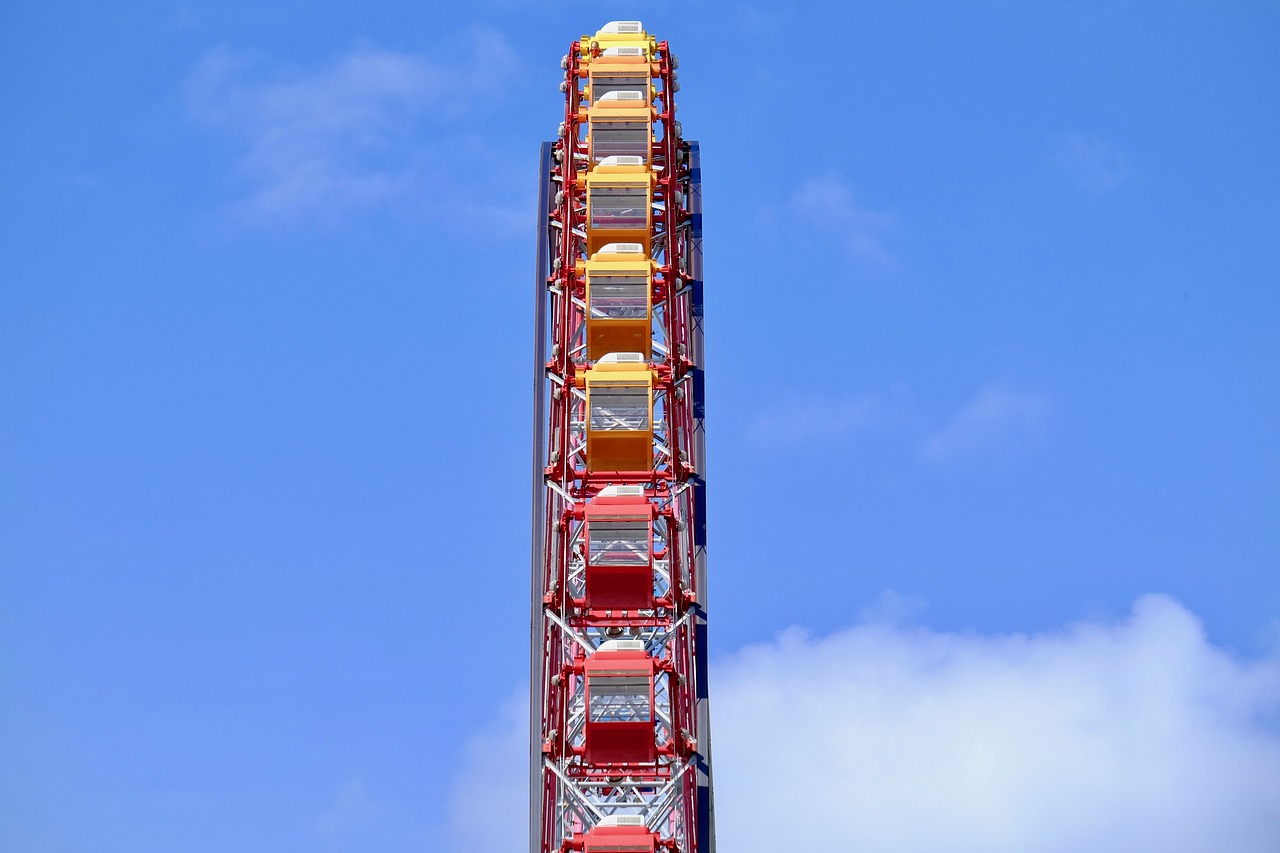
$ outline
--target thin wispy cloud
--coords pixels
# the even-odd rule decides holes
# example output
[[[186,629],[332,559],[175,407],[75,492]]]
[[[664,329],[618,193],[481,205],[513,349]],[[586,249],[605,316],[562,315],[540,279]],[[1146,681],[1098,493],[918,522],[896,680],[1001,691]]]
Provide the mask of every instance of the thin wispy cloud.
[[[476,31],[467,37],[468,50],[451,58],[385,49],[366,42],[323,65],[308,69],[287,69],[258,57],[219,48],[208,53],[186,78],[184,88],[189,114],[196,123],[229,139],[239,151],[232,169],[241,192],[229,206],[237,222],[252,226],[340,223],[354,215],[420,204],[440,194],[438,176],[458,156],[449,157],[448,136],[475,105],[475,91],[498,94],[519,68],[514,54],[500,34]],[[475,61],[482,50],[485,62]]]
[[[935,462],[944,462],[979,451],[1023,445],[1037,434],[1050,411],[1050,400],[1042,394],[1015,391],[997,384],[990,384],[982,388],[955,413],[944,426],[927,437],[921,447],[922,457]]]
[[[805,440],[838,437],[849,438],[881,424],[892,416],[893,404],[879,394],[824,398],[820,397],[793,397],[780,402],[757,416],[748,429],[748,438],[753,441],[767,444],[800,442]]]
[[[748,853],[793,849],[974,853],[1130,853],[1136,851],[1270,853],[1280,847],[1280,658],[1241,660],[1209,642],[1196,616],[1166,596],[1141,597],[1128,617],[1118,622],[1089,621],[1035,634],[946,633],[911,624],[899,605],[871,609],[856,625],[822,638],[795,629],[713,663],[711,676],[718,842],[727,848]],[[527,784],[526,720],[513,704],[499,726],[472,741],[452,800],[456,833],[479,853],[517,848],[524,837]],[[497,827],[470,804],[483,801],[487,813],[511,816]]]
[[[1045,394],[1012,389],[994,381],[981,387],[953,413],[941,419],[929,414],[909,390],[899,387],[888,392],[840,393],[824,395],[787,395],[761,410],[748,425],[745,436],[752,443],[767,445],[792,445],[838,439],[847,447],[878,434],[899,437],[905,461],[915,452],[920,460],[930,463],[946,463],[974,456],[989,458],[991,454],[1025,447],[1040,436],[1053,408]]]
[[[793,17],[794,11],[787,5],[762,6],[740,5],[731,13],[731,18],[740,28],[756,37],[766,37],[773,36],[783,29],[788,19]]]
[[[1115,146],[1094,136],[1076,133],[1067,133],[1054,138],[1050,163],[1068,176],[1077,187],[1093,193],[1104,193],[1115,189],[1127,181],[1132,175],[1133,170],[1127,156]]]
[[[321,837],[331,844],[339,842],[349,833],[377,816],[379,809],[370,796],[362,778],[354,777],[345,781],[338,790],[331,805],[319,818],[317,825]]]
[[[102,184],[102,180],[99,175],[88,173],[64,173],[58,177],[58,181],[64,186],[79,189],[96,189]]]
[[[851,188],[842,177],[833,172],[803,181],[786,202],[783,210],[785,222],[799,227],[803,235],[832,243],[863,271],[887,272],[895,269],[897,264],[888,246],[896,225],[894,217],[871,209],[857,202]]]
[[[449,809],[449,830],[459,849],[508,853],[527,846],[527,817],[529,797],[529,715],[528,684],[519,686],[505,701],[499,713],[486,730],[475,732],[464,744]]]

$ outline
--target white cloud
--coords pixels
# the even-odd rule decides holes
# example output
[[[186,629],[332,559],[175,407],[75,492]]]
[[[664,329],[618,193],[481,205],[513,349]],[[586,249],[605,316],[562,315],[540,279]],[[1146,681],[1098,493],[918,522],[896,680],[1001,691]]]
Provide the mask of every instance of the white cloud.
[[[905,607],[895,604],[868,611],[854,627],[819,639],[795,629],[713,664],[712,689],[718,842],[724,848],[746,853],[794,849],[969,853],[1130,853],[1139,849],[1174,853],[1269,853],[1280,848],[1280,659],[1241,661],[1209,643],[1195,617],[1167,596],[1147,596],[1119,623],[1090,622],[1029,636],[941,633],[902,622]],[[485,825],[484,814],[525,814],[525,724],[520,705],[511,705],[501,727],[472,741],[454,802],[454,817],[479,829],[478,852],[515,849],[525,837],[522,820],[505,820],[506,828]]]
[[[1141,598],[1129,619],[1118,625],[1080,624],[1052,634],[1000,636],[959,635],[872,621],[818,640],[793,630],[767,644],[745,649],[717,670],[714,685],[718,831],[721,843],[734,850],[811,849],[1048,853],[1158,850],[1180,853],[1225,850],[1246,853],[1280,850],[1280,738],[1273,723],[1280,706],[1280,662],[1241,663],[1208,643],[1196,618],[1167,597]]]
[[[323,67],[302,71],[281,69],[222,48],[207,53],[184,82],[189,115],[200,124],[229,137],[242,149],[234,169],[245,191],[231,207],[238,221],[253,226],[340,222],[354,214],[402,206],[439,194],[437,177],[447,164],[448,144],[442,130],[476,106],[476,91],[494,93],[484,103],[491,103],[517,69],[516,57],[499,34],[481,31],[468,34],[467,43],[474,54],[455,61],[361,44]]]
[[[1132,169],[1127,157],[1113,145],[1093,136],[1074,133],[1062,134],[1054,140],[1051,163],[1069,176],[1077,186],[1090,192],[1103,193],[1115,189],[1131,177]]]
[[[921,449],[922,455],[929,460],[940,462],[949,460],[963,454],[994,446],[1025,442],[1040,427],[1048,413],[1050,406],[1048,399],[1041,395],[1016,392],[992,383],[984,387],[956,413],[944,427],[927,438]]]
[[[862,268],[880,271],[893,270],[896,264],[886,244],[896,224],[892,216],[871,210],[856,203],[850,188],[839,175],[830,173],[803,181],[785,205],[786,218],[802,226],[805,233],[832,241]]]

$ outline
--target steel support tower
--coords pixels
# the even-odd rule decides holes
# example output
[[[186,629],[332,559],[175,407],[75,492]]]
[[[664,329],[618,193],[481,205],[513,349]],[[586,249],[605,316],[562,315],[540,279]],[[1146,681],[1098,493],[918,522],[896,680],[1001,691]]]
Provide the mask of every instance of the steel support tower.
[[[542,143],[535,288],[536,314],[531,601],[530,853],[613,851],[617,853],[715,853],[706,644],[706,520],[700,169],[698,143],[685,140],[676,117],[677,58],[635,21],[616,21],[573,43],[563,61],[565,106],[557,140]]]

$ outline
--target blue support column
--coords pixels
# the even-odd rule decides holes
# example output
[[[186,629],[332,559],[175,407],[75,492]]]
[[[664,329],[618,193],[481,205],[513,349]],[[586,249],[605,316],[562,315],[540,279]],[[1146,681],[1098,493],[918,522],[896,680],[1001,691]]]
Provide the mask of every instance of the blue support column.
[[[705,395],[705,355],[703,335],[704,303],[702,237],[702,207],[700,145],[697,141],[689,143],[691,175],[689,201],[691,228],[686,250],[692,301],[692,334],[690,358],[693,364],[694,445],[697,475],[694,481],[695,524],[694,529],[694,564],[698,594],[698,603],[694,621],[695,643],[696,707],[699,742],[699,757],[697,783],[699,788],[698,849],[701,853],[714,853],[715,845],[711,749],[711,728],[708,683],[708,658],[707,625],[708,599],[707,574]]]

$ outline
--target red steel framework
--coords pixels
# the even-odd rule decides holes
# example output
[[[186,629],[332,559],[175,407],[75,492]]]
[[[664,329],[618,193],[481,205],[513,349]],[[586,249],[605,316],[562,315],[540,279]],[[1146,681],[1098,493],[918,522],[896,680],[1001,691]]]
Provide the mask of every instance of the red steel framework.
[[[714,853],[707,668],[700,154],[698,143],[684,140],[676,117],[677,63],[666,42],[656,42],[635,22],[611,22],[594,37],[573,42],[563,63],[565,108],[558,139],[542,144],[536,296],[533,541],[531,597],[530,853],[577,851]],[[635,156],[607,156],[606,140],[640,137],[608,136],[606,108],[627,106],[640,100],[649,111],[648,151]],[[648,98],[604,94],[607,65],[644,69]],[[637,322],[647,326],[641,352],[600,353],[615,341],[634,340]],[[617,206],[633,186],[644,186],[644,208]],[[625,282],[644,280],[645,303],[627,302]],[[649,270],[647,276],[617,276],[627,266]]]

